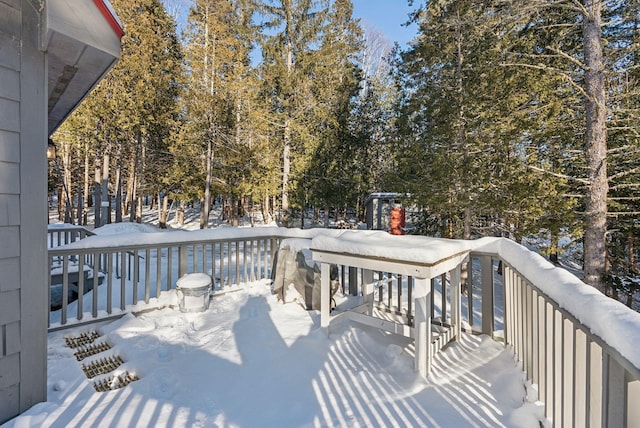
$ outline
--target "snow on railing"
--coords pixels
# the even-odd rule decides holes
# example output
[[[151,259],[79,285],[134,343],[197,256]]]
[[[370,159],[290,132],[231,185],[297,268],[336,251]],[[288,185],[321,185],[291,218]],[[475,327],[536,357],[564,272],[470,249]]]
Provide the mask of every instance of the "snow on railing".
[[[141,232],[109,235],[96,235],[59,247],[49,249],[49,263],[52,273],[49,280],[49,326],[51,330],[122,315],[130,310],[141,310],[148,306],[155,307],[173,303],[159,302],[161,292],[173,289],[178,278],[188,273],[206,273],[212,276],[214,292],[225,292],[231,287],[271,276],[272,263],[280,239],[292,236],[312,237],[321,230],[299,231],[283,228],[265,227],[261,228],[224,228],[207,230],[146,233]]]
[[[546,415],[556,426],[640,426],[640,314],[603,295],[568,272],[553,265],[537,254],[505,238],[484,238],[462,243],[469,252],[469,264],[462,271],[462,297],[450,286],[452,272],[455,280],[457,269],[438,275],[430,281],[430,303],[434,321],[444,329],[452,324],[453,308],[460,301],[462,330],[486,333],[511,348],[530,381],[537,386],[540,400],[545,403]],[[55,329],[124,314],[128,311],[163,305],[160,292],[173,289],[178,278],[186,273],[205,272],[212,276],[216,293],[244,283],[270,277],[279,242],[287,238],[311,238],[328,235],[339,246],[341,234],[354,232],[322,229],[301,230],[265,227],[261,228],[235,228],[89,237],[49,251],[50,264],[60,270],[61,307],[50,312],[50,329]],[[410,276],[368,267],[372,274],[350,265],[346,259],[338,265],[338,279],[345,296],[364,296],[363,282],[372,282],[376,308],[390,315],[403,317],[407,327],[411,327],[415,315],[411,297],[415,284]],[[419,264],[420,247],[447,242],[424,237],[393,237],[407,242],[407,248],[395,248],[393,259],[405,261],[408,266]],[[362,255],[374,261],[381,247],[390,248],[381,232],[355,232],[370,237],[370,254]],[[74,285],[72,280],[77,281],[77,290],[89,290],[82,298],[69,303]],[[79,269],[77,260],[84,260],[86,267]],[[336,254],[347,247],[336,247]]]
[[[483,302],[492,298],[484,290],[492,290],[498,276],[503,288],[504,300],[504,329],[501,333],[507,345],[511,347],[530,381],[537,386],[539,398],[545,405],[545,414],[555,427],[585,426],[596,427],[640,427],[640,315],[622,304],[605,296],[567,271],[556,267],[542,257],[507,239],[501,238],[484,238],[476,241],[471,241],[472,257],[493,258],[502,261],[503,275],[483,270]],[[483,322],[482,333],[493,334],[491,322]],[[485,310],[496,305],[483,304],[483,318],[493,318]]]
[[[95,234],[84,227],[67,224],[50,224],[47,229],[48,229],[47,245],[49,249],[69,244],[93,235]]]

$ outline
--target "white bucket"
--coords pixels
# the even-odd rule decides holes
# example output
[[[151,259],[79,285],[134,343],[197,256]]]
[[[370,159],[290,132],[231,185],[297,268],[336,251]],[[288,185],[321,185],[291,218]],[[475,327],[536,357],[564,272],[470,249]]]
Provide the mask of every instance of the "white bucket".
[[[179,308],[181,312],[199,312],[207,310],[209,306],[212,283],[211,277],[204,273],[195,273],[191,274],[186,274],[177,280],[176,286]]]

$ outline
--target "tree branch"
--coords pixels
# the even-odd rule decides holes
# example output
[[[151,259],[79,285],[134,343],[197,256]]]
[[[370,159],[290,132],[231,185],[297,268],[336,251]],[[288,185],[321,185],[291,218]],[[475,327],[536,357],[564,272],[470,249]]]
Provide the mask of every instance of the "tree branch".
[[[535,64],[519,63],[501,63],[500,66],[506,67],[513,66],[526,68],[530,68],[545,71],[550,71],[555,73],[561,76],[582,94],[585,98],[589,99],[589,96],[582,87],[573,80],[573,78],[563,71],[553,67],[549,67],[543,64],[533,65]]]
[[[586,179],[579,178],[570,176],[568,175],[551,172],[535,166],[529,165],[527,165],[527,168],[531,169],[537,172],[554,176],[560,178],[576,181],[582,184],[589,185],[590,181]]]
[[[610,182],[619,178],[627,176],[635,173],[640,172],[640,167],[636,167],[629,170],[624,171],[617,174],[615,174],[609,177],[608,180]]]
[[[556,53],[556,55],[569,61],[584,70],[587,68],[585,64],[569,55],[563,51],[559,49],[549,46],[545,48]]]

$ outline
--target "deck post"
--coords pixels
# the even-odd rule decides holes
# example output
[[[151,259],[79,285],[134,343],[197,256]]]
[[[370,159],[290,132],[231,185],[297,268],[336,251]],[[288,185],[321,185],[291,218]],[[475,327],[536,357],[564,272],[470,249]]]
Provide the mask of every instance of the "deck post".
[[[414,284],[415,288],[414,298],[415,310],[414,336],[415,346],[415,369],[422,376],[426,377],[429,373],[431,362],[431,326],[430,294],[430,279],[424,278],[415,278]]]
[[[459,265],[450,272],[451,296],[451,313],[453,329],[453,333],[455,340],[460,340],[461,336],[461,265]]]

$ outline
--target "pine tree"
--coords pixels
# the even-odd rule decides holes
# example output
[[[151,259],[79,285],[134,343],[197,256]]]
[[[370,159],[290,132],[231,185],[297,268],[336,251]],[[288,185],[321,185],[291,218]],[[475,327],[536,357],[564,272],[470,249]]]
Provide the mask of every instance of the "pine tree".
[[[574,147],[577,161],[573,171],[567,175],[571,180],[583,184],[580,188],[584,230],[584,280],[598,288],[602,288],[606,265],[606,240],[609,184],[607,147],[610,140],[608,134],[611,118],[612,96],[606,85],[607,76],[619,73],[618,67],[624,68],[624,61],[608,61],[609,55],[621,46],[612,38],[608,44],[603,41],[604,36],[610,37],[629,21],[622,16],[634,7],[632,2],[617,3],[586,0],[579,2],[566,1],[554,2],[539,0],[534,2],[504,2],[500,4],[514,16],[510,26],[517,28],[534,29],[540,36],[536,51],[525,53],[517,50],[508,50],[513,63],[523,67],[537,69],[562,78],[572,89],[582,104],[573,126],[583,138],[582,143]]]
[[[616,22],[616,26],[604,26],[604,35],[608,41],[606,53],[607,68],[613,70],[608,75],[607,85],[610,99],[608,133],[608,148],[607,157],[609,176],[607,272],[605,283],[611,293],[625,293],[627,297],[626,302],[630,307],[633,294],[639,289],[637,256],[639,229],[637,217],[640,213],[640,199],[637,195],[640,178],[640,120],[640,74],[638,66],[640,51],[640,2],[621,2],[606,11],[605,22]]]
[[[281,202],[284,224],[288,223],[288,214],[290,202],[292,163],[299,172],[305,169],[304,162],[312,151],[308,148],[317,144],[317,140],[311,129],[307,114],[313,101],[311,88],[316,58],[315,47],[321,40],[322,29],[327,11],[328,1],[304,0],[278,1],[274,0],[265,0],[260,2],[260,11],[265,18],[263,36],[261,44],[263,57],[261,74],[264,84],[263,93],[271,109],[270,120],[277,128],[272,136],[280,142],[280,151],[282,155]]]
[[[361,50],[361,29],[352,16],[353,6],[350,0],[337,0],[329,9],[321,43],[317,53],[313,75],[311,111],[309,125],[318,141],[310,160],[306,162],[307,168],[302,172],[306,197],[312,205],[329,208],[334,207],[344,210],[348,206],[354,206],[358,198],[363,177],[361,173],[366,170],[357,140],[350,126],[361,80],[361,73],[357,63],[357,56]]]
[[[426,207],[440,217],[440,233],[446,236],[470,238],[473,219],[488,214],[484,208],[493,204],[485,190],[497,177],[490,175],[494,169],[488,166],[504,161],[504,150],[495,127],[485,126],[494,119],[500,105],[492,102],[498,77],[495,73],[495,36],[491,31],[493,19],[485,5],[463,0],[459,1],[432,1],[414,15],[419,25],[419,36],[407,52],[402,53],[399,63],[399,85],[405,89],[406,97],[403,103],[399,125],[404,142],[400,149],[403,161],[399,168],[403,177],[398,184],[414,196],[419,205]]]
[[[251,177],[261,140],[259,119],[256,113],[257,108],[255,75],[250,66],[250,54],[254,38],[253,28],[251,22],[253,11],[250,2],[219,0],[214,2],[206,1],[196,1],[190,11],[185,37],[187,66],[189,70],[188,83],[183,99],[183,108],[185,119],[172,150],[176,159],[173,181],[183,186],[178,191],[185,197],[201,199],[201,228],[207,227],[213,194],[223,195],[229,206],[237,207],[244,196],[250,194],[255,177]],[[238,209],[229,210],[232,222],[236,222]],[[193,161],[202,158],[202,163]]]

